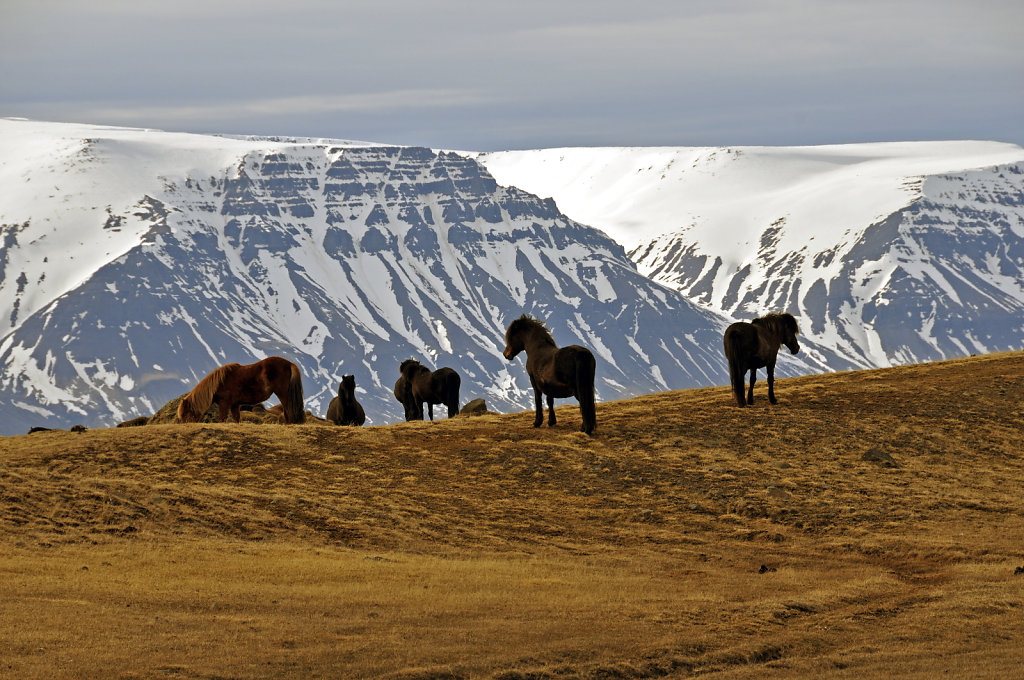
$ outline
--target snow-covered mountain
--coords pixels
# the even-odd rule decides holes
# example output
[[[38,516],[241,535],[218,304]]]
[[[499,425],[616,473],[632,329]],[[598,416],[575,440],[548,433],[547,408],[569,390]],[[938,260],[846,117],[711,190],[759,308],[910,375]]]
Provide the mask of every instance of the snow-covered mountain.
[[[1024,149],[1010,144],[966,141],[868,144],[795,148],[635,148],[557,149],[484,154],[477,157],[497,180],[554,200],[566,215],[607,232],[626,247],[641,272],[681,292],[710,311],[742,319],[774,309],[789,311],[799,317],[804,334],[861,366],[883,366],[1024,347]]]
[[[22,433],[30,426],[108,425],[154,411],[218,365],[281,354],[302,367],[308,408],[323,415],[342,374],[355,373],[358,395],[372,423],[395,422],[402,414],[391,393],[400,360],[415,357],[435,366],[452,366],[463,375],[463,401],[482,395],[498,411],[530,408],[533,396],[521,360],[510,365],[500,356],[509,320],[526,311],[547,320],[558,343],[591,346],[598,359],[598,398],[603,400],[663,389],[727,383],[720,334],[727,321],[640,274],[619,245],[602,233],[563,216],[552,201],[497,183],[476,160],[452,153],[330,140],[244,139],[0,119],[0,433]],[[837,358],[813,351],[780,363],[791,373],[822,369]]]

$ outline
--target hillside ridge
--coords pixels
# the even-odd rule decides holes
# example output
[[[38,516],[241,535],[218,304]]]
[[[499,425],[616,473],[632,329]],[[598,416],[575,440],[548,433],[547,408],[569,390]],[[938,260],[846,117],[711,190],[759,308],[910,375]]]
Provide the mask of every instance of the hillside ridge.
[[[23,494],[0,514],[9,531],[18,534],[26,529],[16,518],[33,516],[23,504],[67,509],[68,517],[58,521],[51,512],[38,530],[55,535],[106,532],[75,501],[76,494],[102,498],[101,488],[121,499],[113,526],[161,533],[173,528],[180,511],[199,502],[205,485],[238,491],[239,512],[232,534],[243,538],[298,529],[285,510],[304,496],[316,499],[323,516],[309,524],[322,541],[345,541],[345,535],[364,546],[379,540],[392,545],[395,519],[374,510],[375,522],[356,530],[355,523],[335,517],[327,498],[345,498],[369,506],[378,488],[394,488],[414,506],[427,496],[448,495],[452,504],[489,503],[497,493],[509,502],[528,502],[532,512],[552,522],[566,504],[552,502],[548,510],[538,498],[565,493],[584,505],[590,497],[635,491],[654,478],[667,499],[649,508],[665,521],[708,514],[707,498],[719,498],[714,513],[758,507],[758,516],[785,523],[784,516],[767,511],[769,478],[759,479],[758,467],[776,467],[782,460],[808,468],[819,464],[865,466],[861,459],[868,452],[884,452],[905,467],[924,468],[934,456],[1008,445],[1019,430],[1012,417],[1024,402],[1024,353],[1011,353],[909,366],[778,379],[779,406],[769,407],[762,382],[756,390],[754,408],[733,408],[727,386],[646,395],[622,401],[598,403],[598,426],[592,441],[577,432],[580,414],[574,402],[558,407],[559,426],[533,429],[531,411],[361,428],[234,424],[164,425],[71,432],[53,431],[0,439],[5,471],[23,470]],[[254,515],[245,510],[259,497],[282,493],[290,499]],[[678,474],[700,480],[669,491],[667,479]],[[615,489],[602,474],[606,466],[622,486]],[[737,474],[757,483],[746,490],[737,484]],[[378,484],[353,484],[363,476],[376,479]],[[184,497],[168,506],[171,489]],[[634,499],[628,503],[637,513],[646,509]],[[698,486],[712,496],[690,496]],[[721,490],[710,491],[721,478],[728,479]],[[98,483],[94,494],[79,484]],[[158,499],[152,507],[145,499],[151,493]],[[210,518],[226,512],[209,507]]]
[[[359,428],[307,425],[201,424],[49,432],[0,438],[0,555],[0,619],[11,622],[10,640],[0,639],[0,656],[14,677],[101,676],[116,668],[124,678],[186,677],[555,680],[566,678],[857,678],[1012,677],[1024,661],[1024,548],[1020,543],[1024,351],[899,367],[779,379],[776,407],[757,389],[753,408],[735,408],[728,387],[690,389],[598,404],[595,436],[579,434],[576,404],[558,407],[559,426],[533,429],[531,412]]]

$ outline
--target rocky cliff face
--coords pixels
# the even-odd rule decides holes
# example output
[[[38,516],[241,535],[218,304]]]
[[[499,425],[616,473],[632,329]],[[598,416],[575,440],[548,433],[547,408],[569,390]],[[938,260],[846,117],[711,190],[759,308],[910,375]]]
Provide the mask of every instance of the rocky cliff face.
[[[909,204],[858,231],[850,231],[845,240],[820,250],[810,244],[798,250],[780,250],[777,245],[787,227],[784,220],[765,228],[757,248],[740,266],[724,272],[723,255],[679,236],[664,236],[631,252],[640,268],[695,300],[734,316],[745,316],[766,308],[784,309],[800,316],[806,333],[866,366],[883,366],[1016,349],[1024,347],[1024,165],[1019,163],[954,174],[922,177],[913,182],[914,197]]]
[[[302,366],[308,408],[323,415],[343,373],[356,375],[357,394],[372,425],[400,420],[402,411],[391,394],[399,362],[412,356],[434,367],[451,366],[463,375],[462,401],[483,396],[496,411],[530,409],[533,397],[521,359],[510,365],[501,356],[505,326],[524,311],[547,321],[558,344],[582,343],[598,358],[597,385],[599,401],[667,389],[727,382],[719,335],[726,321],[641,275],[619,245],[604,234],[565,217],[551,201],[497,183],[474,159],[425,149],[342,144],[334,142],[181,137],[146,131],[35,127],[25,132],[9,121],[1,133],[39,136],[30,153],[8,138],[6,178],[30,195],[0,206],[3,319],[9,324],[0,344],[0,400],[4,433],[24,432],[29,425],[107,425],[158,409],[219,365],[281,355]],[[785,365],[791,371],[822,370],[825,359],[814,353]]]

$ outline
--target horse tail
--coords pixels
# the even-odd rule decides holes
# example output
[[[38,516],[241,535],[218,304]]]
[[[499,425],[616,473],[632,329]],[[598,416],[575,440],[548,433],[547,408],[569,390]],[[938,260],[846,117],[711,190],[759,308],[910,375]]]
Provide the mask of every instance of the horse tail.
[[[305,422],[304,398],[301,375],[299,368],[295,364],[291,364],[291,375],[287,390],[287,399],[284,405],[285,423],[301,424]]]
[[[461,384],[461,378],[457,372],[453,370],[447,379],[447,383],[445,393],[446,403],[449,413],[449,417],[453,417],[459,413],[459,395]]]
[[[745,369],[743,358],[741,333],[738,328],[731,326],[725,332],[723,341],[725,354],[729,365],[730,383],[738,405],[742,408],[746,406],[744,391]]]
[[[595,385],[596,361],[589,349],[575,353],[575,390],[577,399],[579,403],[583,423],[580,430],[588,434],[592,434],[596,426]]]
[[[423,420],[422,409],[422,404],[417,405],[417,401],[413,389],[413,384],[412,375],[403,371],[403,397],[402,399],[406,416],[406,421]]]
[[[177,414],[180,422],[200,422],[213,402],[213,398],[230,372],[239,367],[238,363],[230,363],[213,370],[198,383],[180,402]]]

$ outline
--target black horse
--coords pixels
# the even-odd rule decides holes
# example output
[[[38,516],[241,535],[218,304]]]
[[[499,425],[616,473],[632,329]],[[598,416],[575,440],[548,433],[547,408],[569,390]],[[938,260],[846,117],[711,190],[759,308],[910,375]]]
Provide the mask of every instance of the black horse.
[[[767,376],[769,400],[772,405],[777,403],[774,391],[774,371],[778,352],[781,345],[785,345],[794,356],[800,350],[796,335],[799,331],[797,321],[790,313],[772,313],[755,319],[751,323],[741,322],[733,323],[726,329],[723,340],[725,353],[729,366],[731,384],[738,406],[743,407],[747,404],[753,404],[753,390],[756,379],[756,370],[763,367],[767,368]],[[750,371],[749,389],[744,400],[744,378],[746,370]]]
[[[433,420],[433,404],[442,404],[447,407],[449,419],[459,413],[459,393],[461,378],[455,370],[445,367],[432,371],[415,360],[409,359],[402,362],[400,366],[401,379],[405,381],[402,400],[405,407],[407,420],[423,420],[423,403],[427,404],[430,420]],[[396,396],[398,396],[400,386],[396,382]]]
[[[596,362],[592,352],[585,347],[574,345],[558,348],[545,324],[525,314],[510,324],[505,334],[506,346],[503,352],[505,358],[511,362],[521,351],[527,352],[526,369],[535,393],[536,417],[533,426],[540,427],[543,422],[543,410],[542,395],[547,395],[549,427],[555,425],[554,399],[574,397],[578,400],[582,419],[581,432],[592,434],[596,426],[595,397],[594,385]]]
[[[338,396],[333,398],[330,403],[327,414],[327,419],[337,425],[349,425],[362,426],[365,421],[365,412],[355,397],[355,384],[354,375],[344,375],[339,386]]]

